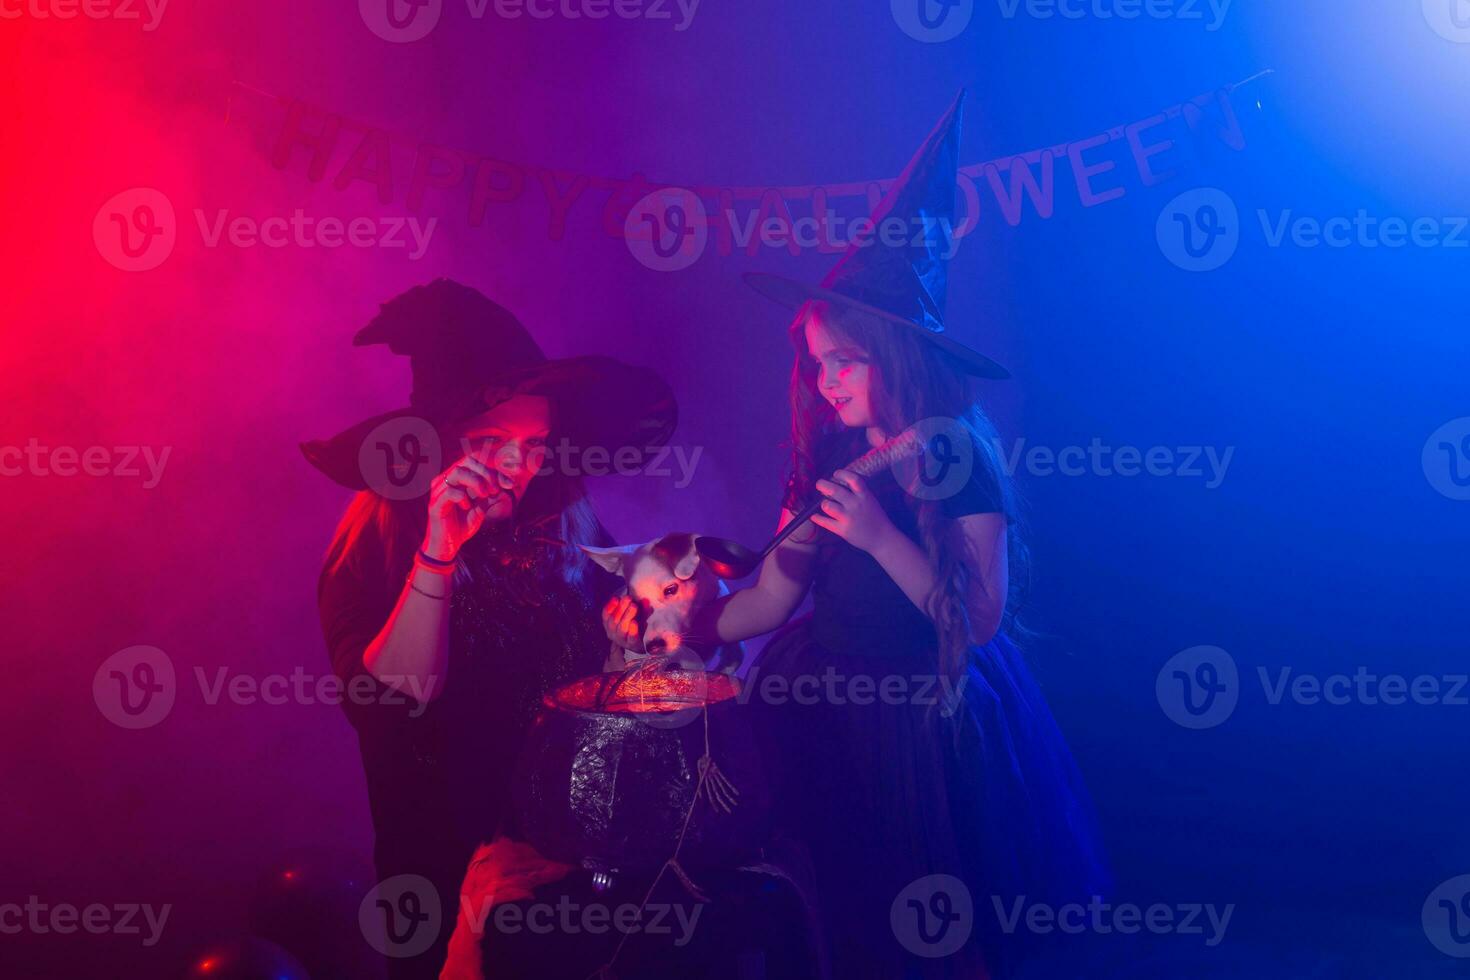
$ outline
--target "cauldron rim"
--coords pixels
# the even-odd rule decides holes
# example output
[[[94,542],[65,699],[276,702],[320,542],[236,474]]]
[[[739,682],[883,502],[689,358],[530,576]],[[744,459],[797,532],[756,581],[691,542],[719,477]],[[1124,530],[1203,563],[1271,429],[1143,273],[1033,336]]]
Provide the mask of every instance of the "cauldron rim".
[[[724,692],[718,699],[680,705],[663,710],[636,711],[618,707],[593,707],[570,704],[560,699],[564,693],[586,685],[600,697],[605,697],[612,692],[605,686],[618,684],[618,677],[625,677],[632,671],[591,674],[564,683],[545,694],[542,699],[542,709],[559,711],[572,715],[595,717],[617,717],[631,719],[649,715],[664,717],[674,716],[684,711],[695,711],[713,707],[737,699],[742,689],[741,679],[731,674],[709,671],[680,671],[679,673],[698,674],[705,678],[705,693]]]

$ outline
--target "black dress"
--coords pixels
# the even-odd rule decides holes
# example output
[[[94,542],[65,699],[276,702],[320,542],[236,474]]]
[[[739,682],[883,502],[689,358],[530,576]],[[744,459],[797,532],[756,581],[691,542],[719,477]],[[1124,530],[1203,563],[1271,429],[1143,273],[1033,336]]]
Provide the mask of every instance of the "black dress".
[[[598,609],[618,583],[590,567],[585,582],[570,582],[550,571],[549,552],[526,534],[486,528],[464,545],[460,557],[472,580],[456,587],[451,603],[449,661],[441,698],[423,706],[395,695],[365,674],[362,651],[387,621],[411,567],[412,553],[387,569],[382,540],[365,534],[346,563],[324,572],[319,587],[319,610],[334,669],[343,680],[373,693],[368,698],[346,698],[347,716],[358,734],[375,834],[375,863],[380,882],[399,875],[419,875],[430,883],[439,900],[438,936],[424,953],[388,959],[392,978],[437,977],[455,921],[460,884],[475,848],[511,824],[510,780],[525,737],[545,694],[560,683],[599,671],[607,649]]]
[[[1003,633],[969,651],[965,672],[957,682],[937,676],[938,639],[933,625],[871,556],[823,530],[815,559],[811,613],[774,637],[753,669],[768,767],[774,772],[783,829],[810,852],[833,978],[973,977],[1004,974],[1014,968],[1024,945],[998,928],[994,902],[1014,895],[1079,898],[1109,887],[1089,807],[1074,763],[1016,647]],[[940,504],[945,518],[999,511],[999,490],[979,466],[965,486]],[[891,471],[867,481],[896,527],[918,541],[917,521]],[[843,443],[822,469],[826,473],[864,447]]]

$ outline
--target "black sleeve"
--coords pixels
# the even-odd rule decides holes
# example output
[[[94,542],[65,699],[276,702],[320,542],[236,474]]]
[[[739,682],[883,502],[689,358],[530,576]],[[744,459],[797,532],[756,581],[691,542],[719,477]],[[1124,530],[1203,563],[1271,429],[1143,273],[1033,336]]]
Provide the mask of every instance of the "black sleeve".
[[[999,513],[1004,511],[1000,487],[995,475],[985,463],[984,459],[977,452],[969,479],[952,495],[941,500],[941,514],[948,519],[957,519],[964,516],[989,513]]]

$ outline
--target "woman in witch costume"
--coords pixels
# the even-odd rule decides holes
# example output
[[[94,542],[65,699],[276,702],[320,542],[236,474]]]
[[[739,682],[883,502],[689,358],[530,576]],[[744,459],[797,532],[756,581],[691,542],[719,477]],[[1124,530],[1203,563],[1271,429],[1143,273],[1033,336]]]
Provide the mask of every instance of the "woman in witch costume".
[[[1081,779],[1053,720],[1009,635],[1022,560],[1015,495],[997,456],[994,429],[976,402],[973,379],[1008,377],[1004,368],[943,332],[947,258],[951,252],[960,121],[958,98],[878,206],[874,227],[900,222],[905,233],[851,248],[819,286],[769,275],[747,276],[750,286],[798,312],[789,332],[797,356],[791,380],[793,454],[781,524],[821,495],[821,510],[763,563],[757,583],[712,606],[699,629],[726,642],[758,635],[786,622],[810,588],[813,612],[771,640],[752,677],[786,830],[810,853],[834,977],[980,976],[1011,973],[1025,953],[994,914],[1022,895],[1029,901],[1068,901],[1107,891],[1107,879]],[[914,426],[929,448],[917,465],[893,467],[865,481],[842,465]],[[791,696],[764,698],[771,677],[783,677]],[[801,681],[835,695],[796,698]]]
[[[441,906],[433,941],[414,935],[415,919],[428,914],[429,895],[383,895],[398,924],[388,922],[392,977],[437,977],[456,914],[460,883],[473,851],[508,823],[511,770],[543,696],[557,684],[600,670],[608,636],[598,612],[617,584],[587,563],[577,546],[610,544],[576,479],[544,467],[544,448],[554,439],[579,447],[654,447],[668,440],[677,419],[672,392],[654,373],[598,356],[549,361],[514,316],[471,288],[442,278],[390,300],[353,341],[358,345],[383,343],[412,360],[413,390],[409,408],[368,420],[331,439],[302,445],[308,460],[341,485],[358,491],[336,531],[319,581],[319,614],[335,672],[347,683],[346,710],[359,738],[376,838],[375,860],[380,882],[409,874],[429,881]]]

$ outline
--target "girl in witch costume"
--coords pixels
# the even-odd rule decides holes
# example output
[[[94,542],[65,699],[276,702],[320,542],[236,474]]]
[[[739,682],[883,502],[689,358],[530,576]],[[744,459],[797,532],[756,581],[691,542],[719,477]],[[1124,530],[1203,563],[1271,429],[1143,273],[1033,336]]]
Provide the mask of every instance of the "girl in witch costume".
[[[543,696],[557,684],[601,670],[609,628],[598,613],[618,584],[588,564],[577,546],[610,544],[577,479],[544,469],[542,455],[548,441],[565,438],[572,446],[645,449],[668,441],[677,412],[668,386],[650,372],[597,356],[549,361],[515,317],[473,289],[442,278],[391,300],[355,338],[356,345],[384,343],[412,360],[413,390],[409,409],[372,418],[331,439],[302,445],[308,460],[340,484],[358,491],[336,531],[318,584],[321,621],[335,672],[347,683],[344,704],[360,743],[375,834],[375,862],[380,881],[399,880],[414,895],[383,894],[392,977],[437,977],[456,915],[460,885],[472,853],[508,823],[511,772]],[[559,876],[557,868],[537,868],[534,852],[519,872],[537,879]],[[381,461],[397,447],[396,467]]]
[[[902,246],[853,246],[819,286],[763,274],[746,277],[752,287],[798,312],[789,333],[797,355],[791,383],[793,454],[781,525],[821,494],[822,510],[764,561],[757,583],[712,606],[699,629],[726,642],[758,635],[784,623],[811,589],[813,611],[772,640],[750,678],[786,830],[810,853],[834,977],[997,976],[1013,972],[1030,951],[1002,926],[996,910],[1010,914],[1015,901],[1064,902],[1107,892],[1108,883],[1084,788],[1060,733],[1008,633],[1022,559],[1015,495],[997,456],[993,429],[974,397],[972,379],[1008,377],[1004,368],[944,333],[943,314],[960,129],[958,98],[879,205],[873,223],[903,222]],[[924,458],[865,480],[841,466],[913,426],[929,446]],[[764,697],[773,677],[783,677],[788,697]]]

